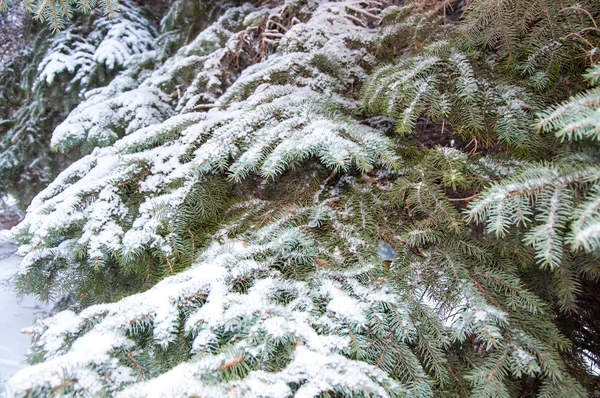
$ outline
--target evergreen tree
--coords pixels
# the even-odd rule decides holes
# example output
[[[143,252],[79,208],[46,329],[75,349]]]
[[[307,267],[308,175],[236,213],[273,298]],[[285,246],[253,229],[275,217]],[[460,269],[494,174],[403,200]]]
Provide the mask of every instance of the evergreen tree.
[[[57,31],[65,28],[67,21],[73,17],[73,12],[76,11],[83,13],[87,13],[99,6],[107,16],[112,16],[122,10],[120,8],[121,3],[117,0],[100,0],[100,3],[96,0],[79,0],[75,1],[55,0],[0,0],[0,11],[8,9],[16,3],[22,3],[26,10],[34,14],[35,18],[40,21],[46,21],[53,30]]]
[[[73,156],[58,156],[49,152],[49,141],[53,130],[85,95],[89,90],[106,84],[121,70],[132,56],[148,50],[156,33],[150,22],[146,19],[138,6],[130,2],[122,2],[121,7],[128,14],[119,19],[109,19],[96,13],[83,16],[54,36],[50,36],[49,28],[37,26],[24,27],[25,38],[34,42],[0,68],[3,91],[2,96],[8,100],[0,127],[0,178],[4,182],[0,188],[0,194],[11,193],[18,197],[22,206],[26,206],[34,195],[51,181]]]
[[[76,97],[52,125],[51,149],[80,159],[64,169],[32,202],[22,223],[11,234],[24,258],[17,281],[22,292],[60,301],[63,311],[32,326],[31,366],[17,373],[7,384],[7,396],[379,396],[446,397],[587,396],[597,384],[589,366],[599,364],[597,308],[589,304],[597,295],[599,224],[598,162],[600,66],[590,68],[585,77],[594,87],[584,91],[580,74],[596,61],[598,3],[533,0],[483,2],[416,0],[396,5],[386,1],[342,2],[292,0],[243,2],[179,0],[165,9],[159,33],[125,12],[119,19],[90,16],[96,35],[76,35],[78,22],[55,35],[42,60],[32,60],[41,87],[34,98],[68,75]],[[147,31],[141,40],[127,42],[127,29],[120,29],[119,44],[128,43],[122,57],[94,57],[110,36],[110,27],[120,23]],[[79,52],[74,69],[47,67],[62,58],[63,48]],[[102,84],[94,82],[97,72],[112,70]],[[69,17],[68,9],[46,19]]]
[[[561,84],[560,80],[567,78],[576,79],[583,69],[590,67],[599,60],[598,47],[599,33],[597,20],[600,12],[600,4],[593,0],[585,0],[577,2],[566,0],[549,1],[542,0],[491,1],[475,0],[468,6],[464,23],[461,28],[470,45],[493,49],[502,65],[525,77],[528,76],[535,87],[549,89],[548,84],[554,83],[554,89],[568,90],[568,86]]]
[[[527,164],[512,176],[490,186],[482,194],[469,208],[469,217],[479,222],[485,222],[487,232],[501,239],[516,228],[524,243],[534,249],[537,264],[542,268],[552,270],[552,286],[562,311],[585,311],[593,300],[594,291],[584,288],[599,278],[598,253],[600,223],[599,196],[600,161],[597,144],[600,122],[599,107],[600,89],[595,87],[541,113],[538,125],[539,130],[553,132],[564,141],[573,144],[550,162]],[[581,352],[575,353],[596,364],[600,363],[600,353],[595,349],[589,350],[584,342]],[[585,75],[592,85],[600,83],[600,64],[596,66]]]

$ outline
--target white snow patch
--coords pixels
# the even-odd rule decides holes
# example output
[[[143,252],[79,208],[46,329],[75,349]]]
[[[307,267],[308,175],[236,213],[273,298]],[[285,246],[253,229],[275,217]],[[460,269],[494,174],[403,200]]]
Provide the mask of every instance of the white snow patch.
[[[21,258],[14,255],[16,248],[8,243],[6,237],[6,230],[1,230],[0,235],[0,353],[0,391],[4,382],[20,369],[25,367],[25,355],[30,343],[29,335],[20,333],[22,329],[30,326],[36,318],[48,316],[48,308],[29,296],[17,296],[12,283],[14,276],[18,270]]]

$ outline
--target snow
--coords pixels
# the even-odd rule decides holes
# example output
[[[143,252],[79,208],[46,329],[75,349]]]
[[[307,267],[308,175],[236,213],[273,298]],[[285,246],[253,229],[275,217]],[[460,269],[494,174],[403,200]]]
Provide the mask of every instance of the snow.
[[[21,333],[22,329],[31,326],[34,319],[48,315],[48,308],[38,302],[34,298],[26,296],[18,298],[13,289],[12,278],[18,271],[20,260],[14,253],[16,248],[8,243],[4,239],[2,231],[0,231],[0,391],[3,383],[17,371],[25,367],[25,355],[29,346],[30,340],[29,336]]]
[[[150,49],[156,33],[147,19],[142,16],[137,7],[126,0],[121,2],[123,12],[122,17],[117,19],[108,17],[96,18],[91,21],[95,28],[88,35],[82,36],[78,31],[77,25],[69,25],[65,30],[50,38],[50,45],[48,50],[38,66],[39,75],[34,83],[34,87],[42,85],[50,86],[68,74],[71,83],[67,90],[82,88],[85,93],[87,86],[94,80],[93,75],[102,64],[109,70],[118,69],[124,66],[131,57]]]

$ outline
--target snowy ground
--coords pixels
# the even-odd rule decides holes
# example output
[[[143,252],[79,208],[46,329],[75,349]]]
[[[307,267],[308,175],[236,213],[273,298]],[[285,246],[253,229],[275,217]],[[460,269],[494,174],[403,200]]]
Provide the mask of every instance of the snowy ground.
[[[0,396],[2,389],[2,384],[18,370],[24,366],[25,355],[29,344],[29,336],[20,333],[21,329],[30,326],[36,318],[41,317],[47,314],[47,307],[38,303],[31,297],[17,297],[12,286],[12,280],[18,268],[20,258],[14,255],[15,247],[6,242],[3,238],[2,230],[0,232]]]

